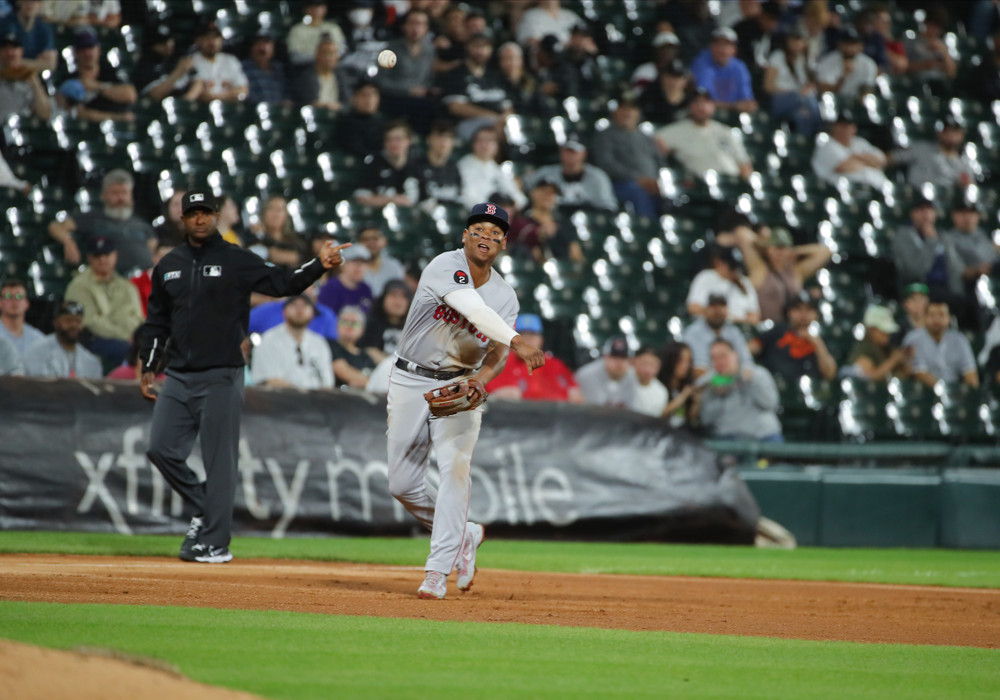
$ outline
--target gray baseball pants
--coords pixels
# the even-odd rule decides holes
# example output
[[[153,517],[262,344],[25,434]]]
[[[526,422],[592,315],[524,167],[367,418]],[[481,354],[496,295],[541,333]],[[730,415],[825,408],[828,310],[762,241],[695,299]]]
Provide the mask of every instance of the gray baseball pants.
[[[155,404],[147,455],[173,489],[191,506],[194,515],[202,517],[205,522],[198,541],[214,547],[228,547],[231,538],[233,509],[238,468],[238,449],[241,412],[244,394],[244,367],[224,367],[192,372],[167,371],[167,378]],[[199,433],[207,481],[201,482],[187,462]]]

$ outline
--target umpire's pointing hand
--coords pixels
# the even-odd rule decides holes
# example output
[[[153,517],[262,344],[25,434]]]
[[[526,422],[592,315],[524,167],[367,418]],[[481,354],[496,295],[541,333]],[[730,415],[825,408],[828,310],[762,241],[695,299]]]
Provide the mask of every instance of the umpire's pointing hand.
[[[331,269],[337,267],[342,264],[343,258],[340,251],[352,245],[352,243],[347,243],[335,245],[333,241],[327,241],[321,250],[319,257],[321,262],[326,269]]]
[[[532,370],[539,368],[545,363],[545,355],[542,350],[531,345],[523,340],[522,336],[516,334],[511,342],[511,349],[525,362],[530,374]]]

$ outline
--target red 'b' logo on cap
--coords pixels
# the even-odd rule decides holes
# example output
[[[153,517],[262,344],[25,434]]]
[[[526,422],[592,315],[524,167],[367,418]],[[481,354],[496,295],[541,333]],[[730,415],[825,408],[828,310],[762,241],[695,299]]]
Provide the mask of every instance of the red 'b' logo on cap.
[[[491,215],[495,215],[496,213],[496,206],[492,204],[487,204],[486,207],[486,214]]]

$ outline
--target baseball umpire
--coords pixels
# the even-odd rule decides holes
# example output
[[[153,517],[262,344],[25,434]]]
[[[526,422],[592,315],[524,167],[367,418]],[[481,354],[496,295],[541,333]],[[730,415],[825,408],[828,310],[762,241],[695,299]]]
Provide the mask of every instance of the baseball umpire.
[[[476,550],[484,539],[483,526],[467,521],[471,482],[471,457],[478,438],[486,393],[483,387],[503,370],[510,348],[525,361],[529,371],[544,365],[545,353],[526,342],[512,329],[520,307],[512,287],[491,267],[500,252],[505,249],[509,224],[507,212],[492,202],[473,206],[463,234],[463,248],[438,255],[423,270],[397,349],[388,392],[387,444],[389,485],[392,495],[431,532],[430,552],[425,566],[426,578],[418,590],[419,598],[442,599],[446,595],[448,575],[456,569],[458,589],[465,591],[471,587],[475,571]],[[425,478],[432,445],[438,464],[441,479],[436,496],[427,489]]]
[[[182,221],[186,242],[169,253],[154,267],[147,319],[138,334],[142,365],[141,393],[155,402],[147,456],[191,508],[194,516],[180,551],[180,559],[193,562],[222,563],[234,558],[229,549],[236,481],[240,419],[244,390],[244,359],[240,345],[247,336],[251,291],[278,297],[299,294],[328,270],[342,263],[341,250],[351,244],[326,243],[318,258],[293,271],[268,265],[254,253],[225,242],[217,229],[218,211],[214,197],[206,190],[191,190],[182,197]],[[186,461],[200,432],[206,482],[201,482]],[[155,370],[166,352],[166,379],[158,397],[154,385]]]

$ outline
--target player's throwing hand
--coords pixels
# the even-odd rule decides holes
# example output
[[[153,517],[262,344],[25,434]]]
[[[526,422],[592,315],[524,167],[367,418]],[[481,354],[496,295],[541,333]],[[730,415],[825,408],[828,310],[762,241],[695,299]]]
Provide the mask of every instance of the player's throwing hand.
[[[526,363],[529,373],[545,364],[545,355],[543,351],[523,341],[520,335],[516,335],[511,341],[511,349]]]

